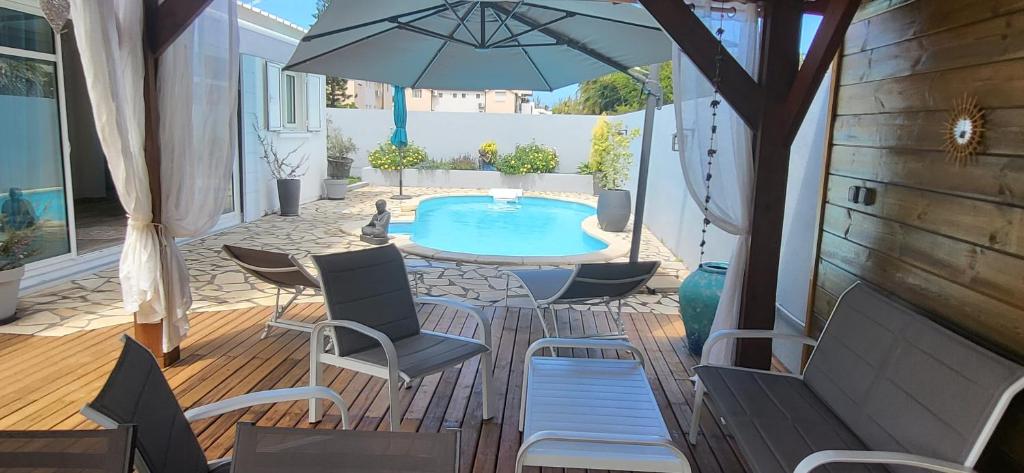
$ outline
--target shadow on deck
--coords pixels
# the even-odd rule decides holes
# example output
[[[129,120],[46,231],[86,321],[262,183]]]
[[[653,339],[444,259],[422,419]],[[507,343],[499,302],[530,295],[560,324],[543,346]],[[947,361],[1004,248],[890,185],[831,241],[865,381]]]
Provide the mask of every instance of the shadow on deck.
[[[463,428],[461,472],[511,472],[521,438],[517,426],[524,353],[529,344],[541,335],[540,326],[528,309],[492,307],[495,353],[496,419],[482,423],[477,359],[416,381],[401,394],[402,430],[432,432],[448,426]],[[119,335],[131,331],[129,324],[61,337],[0,336],[0,429],[89,429],[97,427],[78,413],[78,409],[96,394],[120,351]],[[253,391],[302,385],[307,381],[309,347],[305,334],[278,329],[261,341],[260,335],[271,308],[258,307],[193,315],[191,333],[182,346],[182,360],[164,371],[182,406],[186,408]],[[686,349],[682,323],[675,315],[623,314],[630,341],[642,349],[648,361],[647,371],[672,436],[688,456],[695,473],[744,471],[728,439],[710,415],[702,416],[703,432],[696,447],[683,440],[690,418],[694,391],[689,380],[695,360]],[[246,421],[264,425],[307,427],[305,401],[252,408],[192,424],[209,458],[218,458],[231,454],[235,422]],[[360,430],[387,430],[388,404],[383,379],[327,367],[324,379],[349,402],[353,427]],[[423,306],[421,314],[425,329],[472,336],[477,324],[465,314],[438,306]],[[561,310],[558,317],[562,335],[609,331],[611,320],[605,312]],[[325,312],[321,303],[295,306],[288,317],[315,322]],[[576,349],[573,356],[616,357],[629,355],[612,351]],[[340,416],[333,409],[315,429],[340,429]]]

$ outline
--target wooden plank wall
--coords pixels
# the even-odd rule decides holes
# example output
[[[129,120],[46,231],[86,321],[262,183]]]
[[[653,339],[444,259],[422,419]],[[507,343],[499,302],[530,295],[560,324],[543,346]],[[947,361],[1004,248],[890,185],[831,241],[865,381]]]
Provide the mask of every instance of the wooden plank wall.
[[[846,37],[840,64],[820,248],[810,330],[817,335],[841,292],[857,279],[864,280],[888,290],[935,314],[943,323],[1024,364],[1024,0],[866,0]],[[985,112],[985,150],[975,163],[962,168],[944,159],[942,130],[953,101],[966,93],[976,95]],[[981,471],[1024,471],[1024,401],[1017,399],[981,463]],[[855,185],[877,189],[876,205],[866,206],[847,202],[848,187]]]

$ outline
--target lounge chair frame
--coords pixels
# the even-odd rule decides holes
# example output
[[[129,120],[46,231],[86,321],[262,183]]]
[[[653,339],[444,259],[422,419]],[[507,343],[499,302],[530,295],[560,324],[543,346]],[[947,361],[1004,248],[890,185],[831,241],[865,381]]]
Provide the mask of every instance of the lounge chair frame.
[[[308,279],[312,283],[318,281],[317,277],[313,275],[292,255],[286,255],[294,267],[267,268],[253,265],[241,260],[225,244],[224,249],[224,254],[248,274],[259,280],[276,288],[275,303],[275,308],[260,338],[266,338],[274,327],[310,333],[314,324],[285,319],[284,315],[294,302],[309,288],[316,295],[321,292],[319,286],[286,286],[265,277],[263,273],[267,274],[296,272]],[[282,304],[283,291],[291,291],[290,297]]]
[[[568,280],[550,297],[539,299],[528,289],[525,281],[513,270],[505,271],[506,279],[505,298],[506,306],[510,298],[511,277],[517,279],[524,287],[531,303],[534,314],[540,320],[545,337],[568,338],[618,339],[623,340],[628,338],[622,321],[622,304],[624,299],[634,294],[655,276],[660,266],[660,262],[655,262],[650,272],[637,276],[620,279],[602,279],[584,278],[579,276],[582,265],[575,265]],[[572,304],[574,303],[584,303],[595,306],[603,305],[610,314],[616,326],[614,332],[585,335],[576,337],[568,336],[562,336],[559,331],[555,310],[552,306],[556,304]],[[562,299],[563,295],[570,289],[574,282],[609,285],[636,282],[636,288],[621,296],[614,296]],[[550,310],[551,326],[550,329],[545,317]],[[614,302],[615,309],[611,309]]]

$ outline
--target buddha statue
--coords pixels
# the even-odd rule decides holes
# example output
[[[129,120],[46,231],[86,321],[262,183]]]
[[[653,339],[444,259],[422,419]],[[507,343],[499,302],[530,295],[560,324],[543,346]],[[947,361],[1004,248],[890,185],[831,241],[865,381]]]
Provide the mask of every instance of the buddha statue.
[[[387,208],[387,204],[385,200],[381,199],[375,202],[376,211],[368,224],[362,227],[362,231],[361,240],[368,243],[377,245],[386,244],[388,241],[388,231],[391,215]]]

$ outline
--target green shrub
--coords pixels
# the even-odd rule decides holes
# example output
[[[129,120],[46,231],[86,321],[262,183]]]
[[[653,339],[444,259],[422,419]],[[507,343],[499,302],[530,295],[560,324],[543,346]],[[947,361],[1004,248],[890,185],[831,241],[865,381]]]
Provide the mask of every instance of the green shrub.
[[[479,164],[476,159],[472,158],[469,154],[463,154],[449,161],[450,169],[457,170],[479,170]]]
[[[533,142],[525,145],[517,145],[513,152],[499,158],[495,165],[496,169],[504,174],[515,175],[530,173],[549,173],[554,172],[558,164],[558,157],[554,149]]]
[[[496,142],[492,140],[490,140],[483,143],[478,150],[478,152],[481,162],[489,164],[493,164],[498,157],[498,148]]]
[[[446,160],[427,159],[416,165],[416,168],[422,170],[447,170],[451,169],[451,162]]]
[[[426,151],[422,148],[411,143],[405,148],[401,150],[401,163],[400,160],[400,150],[388,141],[381,144],[369,154],[368,160],[372,167],[380,170],[393,171],[403,168],[411,168],[416,167],[428,159]]]
[[[620,121],[610,121],[602,115],[593,130],[590,156],[588,162],[580,166],[578,170],[581,174],[597,175],[602,189],[619,189],[624,185],[628,178],[633,155],[630,151],[630,144],[639,134],[639,129],[630,129]]]

